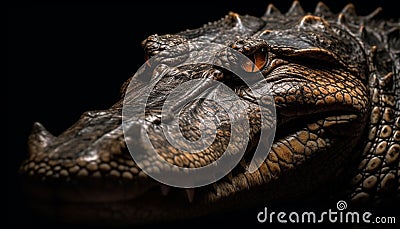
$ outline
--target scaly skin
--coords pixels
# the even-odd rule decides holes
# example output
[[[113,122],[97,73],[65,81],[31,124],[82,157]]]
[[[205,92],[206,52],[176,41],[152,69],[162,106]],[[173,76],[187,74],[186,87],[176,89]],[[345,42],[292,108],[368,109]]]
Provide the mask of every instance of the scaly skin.
[[[364,17],[356,15],[353,5],[349,4],[338,14],[334,14],[322,3],[318,4],[313,14],[306,14],[296,0],[285,15],[269,4],[266,14],[259,18],[231,13],[222,19],[197,29],[184,31],[173,35],[152,35],[142,42],[147,59],[156,55],[167,56],[179,47],[183,48],[197,41],[224,44],[248,56],[266,77],[259,83],[270,82],[277,113],[277,132],[269,156],[255,173],[249,173],[246,169],[257,142],[261,124],[257,107],[250,91],[229,72],[207,65],[191,65],[175,68],[164,66],[165,77],[151,94],[147,113],[142,122],[133,124],[148,131],[151,140],[158,148],[158,154],[171,163],[185,167],[201,167],[215,160],[223,153],[230,138],[230,124],[227,116],[211,103],[190,104],[181,115],[180,123],[186,138],[195,140],[200,135],[199,130],[193,127],[208,115],[220,117],[219,130],[214,143],[206,150],[193,155],[167,146],[165,138],[160,134],[159,113],[163,101],[173,88],[190,79],[209,78],[218,80],[229,86],[244,102],[250,123],[250,146],[240,164],[224,178],[210,185],[193,189],[181,189],[168,187],[149,178],[133,161],[127,149],[122,128],[122,100],[107,110],[86,112],[74,125],[57,137],[51,135],[40,123],[35,123],[29,139],[30,157],[21,165],[21,171],[34,197],[39,200],[40,214],[51,216],[58,220],[72,222],[144,223],[189,218],[223,211],[229,208],[245,208],[260,203],[307,199],[312,203],[343,199],[353,206],[394,206],[399,199],[400,159],[400,81],[399,77],[400,25],[399,21],[383,21],[374,19],[379,9]],[[140,93],[144,86],[139,83],[130,93]],[[233,63],[251,72],[248,63]],[[126,94],[127,82],[122,88],[122,95]]]

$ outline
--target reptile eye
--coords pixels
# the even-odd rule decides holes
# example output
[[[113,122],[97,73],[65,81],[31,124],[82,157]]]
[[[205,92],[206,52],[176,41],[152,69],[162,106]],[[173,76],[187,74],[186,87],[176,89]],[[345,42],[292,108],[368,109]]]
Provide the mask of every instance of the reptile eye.
[[[251,61],[252,62],[248,61],[242,64],[242,68],[247,72],[255,72],[262,69],[266,64],[267,63],[268,55],[267,51],[265,48],[261,48],[249,56],[249,58]]]

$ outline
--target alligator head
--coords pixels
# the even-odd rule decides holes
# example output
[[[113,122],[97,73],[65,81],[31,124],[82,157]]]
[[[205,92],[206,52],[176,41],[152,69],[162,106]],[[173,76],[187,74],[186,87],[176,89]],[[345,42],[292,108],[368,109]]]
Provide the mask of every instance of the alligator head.
[[[180,96],[184,108],[179,115],[179,125],[185,138],[194,141],[202,135],[198,125],[207,118],[213,118],[217,131],[214,141],[206,149],[193,154],[170,147],[162,133],[164,127],[160,124],[162,105],[174,88],[193,79],[210,79],[223,83],[235,93],[243,106],[249,125],[249,134],[244,156],[236,166],[222,178],[210,184],[193,188],[181,188],[171,187],[154,180],[132,159],[123,129],[123,98],[109,109],[85,112],[74,125],[58,136],[53,136],[40,123],[35,123],[29,139],[30,157],[21,165],[21,171],[27,179],[30,191],[39,200],[41,210],[60,219],[81,222],[147,222],[193,217],[232,208],[248,207],[260,202],[287,201],[303,198],[316,201],[326,200],[335,193],[342,198],[369,201],[371,196],[347,196],[331,187],[347,183],[347,172],[356,170],[364,148],[370,109],[370,92],[368,88],[368,78],[375,67],[372,60],[373,54],[382,46],[373,46],[374,39],[365,41],[364,37],[375,32],[367,24],[378,11],[364,17],[357,16],[352,5],[348,5],[338,14],[334,14],[322,3],[318,4],[313,14],[306,13],[296,0],[288,12],[283,14],[271,4],[261,18],[231,13],[218,21],[210,23],[200,28],[169,35],[152,35],[142,42],[146,58],[164,57],[162,66],[150,66],[156,69],[151,77],[162,76],[160,81],[152,88],[137,79],[129,79],[121,89],[122,97],[134,103],[137,96],[151,89],[145,114],[130,124],[142,133],[146,133],[153,144],[157,146],[157,154],[169,163],[185,168],[201,168],[222,157],[229,143],[237,141],[231,137],[231,131],[236,128],[219,106],[207,100],[190,100],[190,95],[207,91],[209,87],[199,85]],[[232,49],[248,57],[251,62],[226,59],[246,73],[261,73],[263,77],[255,83],[262,89],[265,84],[276,110],[276,131],[271,147],[264,147],[270,153],[254,172],[248,170],[252,156],[260,141],[261,123],[260,110],[254,95],[247,85],[232,72],[210,64],[188,64],[177,67],[168,66],[169,61],[185,60],[188,55],[177,55],[177,50],[199,44],[218,44]],[[161,170],[158,164],[150,160],[143,162],[157,172]],[[141,136],[131,142],[139,144]],[[191,56],[195,52],[185,52]]]

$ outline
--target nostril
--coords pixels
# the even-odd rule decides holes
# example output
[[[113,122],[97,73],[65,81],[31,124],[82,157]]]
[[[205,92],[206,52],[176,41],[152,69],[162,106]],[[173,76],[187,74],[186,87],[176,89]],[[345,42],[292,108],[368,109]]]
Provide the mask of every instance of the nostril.
[[[178,35],[173,35],[169,34],[163,35],[159,35],[155,34],[150,36],[141,43],[142,47],[144,50],[145,54],[146,54],[150,57],[151,57],[165,50],[170,50],[172,47],[177,46],[186,42],[187,42],[187,40],[184,36]]]

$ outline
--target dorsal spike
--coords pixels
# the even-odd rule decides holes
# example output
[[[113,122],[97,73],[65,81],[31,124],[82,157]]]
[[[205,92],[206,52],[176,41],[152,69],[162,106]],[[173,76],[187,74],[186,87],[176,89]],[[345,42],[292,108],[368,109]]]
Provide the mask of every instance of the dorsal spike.
[[[308,27],[312,26],[316,27],[323,28],[325,29],[330,27],[330,25],[327,21],[322,18],[318,16],[309,15],[305,15],[301,20],[299,26],[302,27]]]
[[[367,20],[370,20],[375,18],[379,15],[380,15],[383,10],[383,8],[381,7],[376,8],[373,12],[371,12],[368,16],[367,14],[364,18]]]
[[[275,15],[281,15],[281,13],[279,9],[275,7],[271,2],[268,6],[266,11],[264,15],[266,16]]]
[[[267,35],[273,32],[274,31],[270,30],[266,29],[267,30],[262,31],[259,36],[261,37],[262,36]]]
[[[361,25],[358,32],[359,37],[364,38],[367,36],[367,32],[365,26],[363,25]]]
[[[28,140],[29,150],[30,154],[32,154],[43,151],[43,149],[47,147],[53,140],[55,138],[51,133],[47,131],[41,123],[37,122],[36,121],[33,125],[31,133]]]
[[[236,26],[241,27],[243,27],[243,24],[239,14],[231,11],[230,13],[229,11],[228,17],[229,15],[230,19],[236,22]]]
[[[394,79],[394,75],[393,72],[389,72],[389,73],[385,75],[385,76],[380,79],[379,80],[379,84],[382,88],[386,88],[388,89],[392,87],[393,87],[394,82],[393,77]]]
[[[357,15],[354,4],[350,3],[348,4],[342,9],[341,13],[345,15],[346,17],[350,17],[353,18],[357,17]]]
[[[388,43],[389,43],[392,49],[393,51],[394,49],[398,56],[400,52],[400,43],[399,39],[400,35],[400,28],[399,23],[396,23],[396,25],[393,25],[395,26],[391,28],[386,31]]]
[[[287,15],[293,16],[304,15],[305,13],[299,2],[300,1],[295,0],[286,14]]]
[[[327,5],[322,2],[318,2],[314,12],[315,15],[320,16],[330,16],[334,14],[332,12]]]
[[[345,14],[341,13],[338,15],[337,22],[337,23],[343,25],[347,24],[346,19],[346,18]]]

